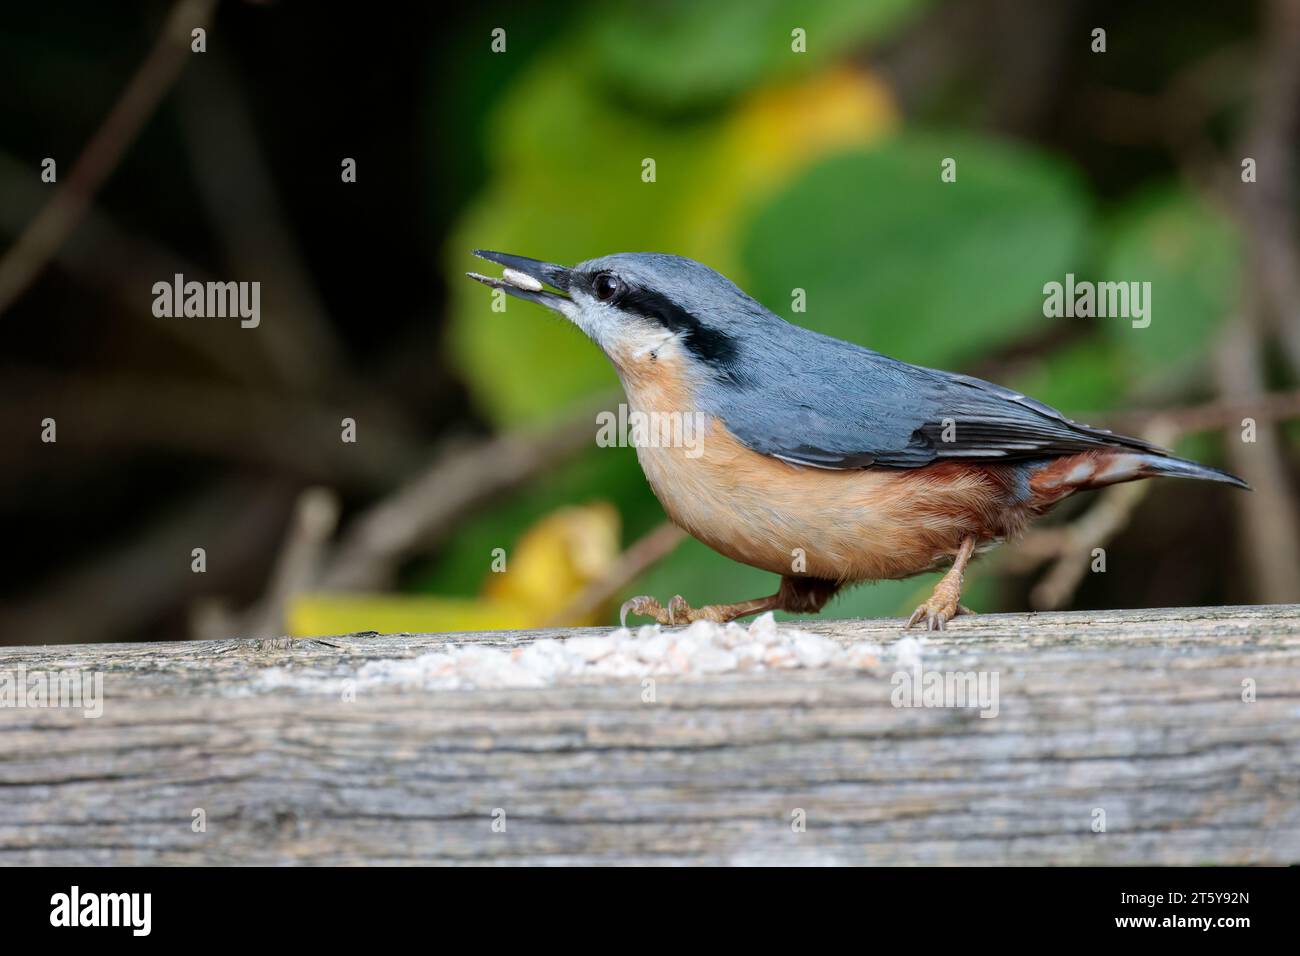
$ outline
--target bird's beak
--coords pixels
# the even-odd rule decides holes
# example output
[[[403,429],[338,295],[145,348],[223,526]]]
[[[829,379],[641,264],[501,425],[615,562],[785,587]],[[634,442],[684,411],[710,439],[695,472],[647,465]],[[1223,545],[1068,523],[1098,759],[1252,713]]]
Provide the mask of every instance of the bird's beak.
[[[571,270],[555,264],[520,256],[484,250],[473,250],[473,255],[503,265],[503,277],[495,278],[472,272],[466,273],[469,277],[493,288],[500,288],[513,296],[540,304],[571,318],[575,309],[573,301],[563,293],[568,291]],[[560,293],[552,292],[543,288],[543,284],[559,289]]]

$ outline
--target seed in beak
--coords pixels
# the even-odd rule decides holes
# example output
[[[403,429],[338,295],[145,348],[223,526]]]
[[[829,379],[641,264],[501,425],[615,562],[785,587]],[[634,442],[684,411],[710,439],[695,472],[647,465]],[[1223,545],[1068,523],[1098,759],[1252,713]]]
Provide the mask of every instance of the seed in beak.
[[[536,292],[543,289],[543,284],[531,276],[508,267],[503,269],[503,280],[516,287],[524,290]]]

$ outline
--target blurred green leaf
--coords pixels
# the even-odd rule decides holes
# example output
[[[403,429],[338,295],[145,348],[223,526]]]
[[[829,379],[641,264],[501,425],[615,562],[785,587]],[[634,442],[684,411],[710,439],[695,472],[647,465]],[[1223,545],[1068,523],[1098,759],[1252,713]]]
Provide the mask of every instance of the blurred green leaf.
[[[1121,364],[1117,359],[1117,345],[1101,337],[1074,344],[1045,356],[1011,382],[1017,390],[1059,409],[1070,417],[1086,411],[1108,410],[1121,403],[1126,391]]]
[[[592,45],[598,71],[614,90],[633,101],[666,110],[681,111],[712,106],[747,89],[816,68],[845,53],[889,35],[930,0],[709,0],[663,0],[654,3],[628,2],[604,10],[593,18]],[[805,30],[806,53],[792,51],[792,32],[796,27]]]
[[[1101,279],[1105,281],[1150,282],[1150,325],[1137,329],[1125,318],[1103,318],[1080,320],[1098,322],[1128,358],[1128,373],[1135,376],[1173,378],[1208,352],[1215,334],[1232,309],[1239,294],[1241,254],[1240,237],[1230,221],[1179,186],[1168,186],[1146,193],[1130,203],[1113,222],[1110,245],[1102,261]]]
[[[908,361],[951,367],[1044,325],[1042,285],[1065,274],[1080,252],[1088,218],[1084,194],[1076,177],[1059,162],[1025,149],[957,133],[941,136],[901,136],[870,151],[843,154],[811,168],[757,216],[743,252],[757,298],[789,319]],[[807,314],[790,314],[791,291],[797,287],[807,290]],[[946,156],[957,159],[957,182],[940,181],[940,163]]]

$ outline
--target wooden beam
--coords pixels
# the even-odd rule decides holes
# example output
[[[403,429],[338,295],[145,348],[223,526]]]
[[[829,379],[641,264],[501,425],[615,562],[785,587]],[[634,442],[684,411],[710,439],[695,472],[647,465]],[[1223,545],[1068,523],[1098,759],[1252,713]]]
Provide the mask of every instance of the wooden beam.
[[[451,863],[1239,864],[1300,862],[1300,605],[985,616],[959,619],[921,649],[925,670],[998,674],[998,714],[986,720],[974,708],[893,707],[899,621],[830,621],[800,625],[846,643],[871,640],[884,648],[876,670],[816,669],[657,679],[654,703],[645,703],[639,678],[513,690],[436,691],[394,683],[365,683],[350,703],[339,690],[367,662],[416,656],[455,642],[511,648],[566,631],[464,635],[353,635],[329,639],[61,646],[0,649],[0,674],[81,670],[103,674],[103,715],[92,719],[73,709],[0,706],[0,864]]]

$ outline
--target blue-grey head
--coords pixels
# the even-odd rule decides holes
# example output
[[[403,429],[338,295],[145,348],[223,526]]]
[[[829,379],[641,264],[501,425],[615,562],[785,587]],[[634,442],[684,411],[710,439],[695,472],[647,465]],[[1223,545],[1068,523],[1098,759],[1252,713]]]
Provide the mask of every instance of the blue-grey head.
[[[543,305],[567,317],[601,348],[623,375],[645,362],[679,362],[708,377],[735,379],[742,364],[743,343],[767,329],[788,325],[751,298],[726,277],[699,262],[679,256],[655,253],[618,253],[582,262],[571,268],[529,258],[477,249],[474,254],[505,267],[501,279],[470,273],[470,277],[516,297]]]

